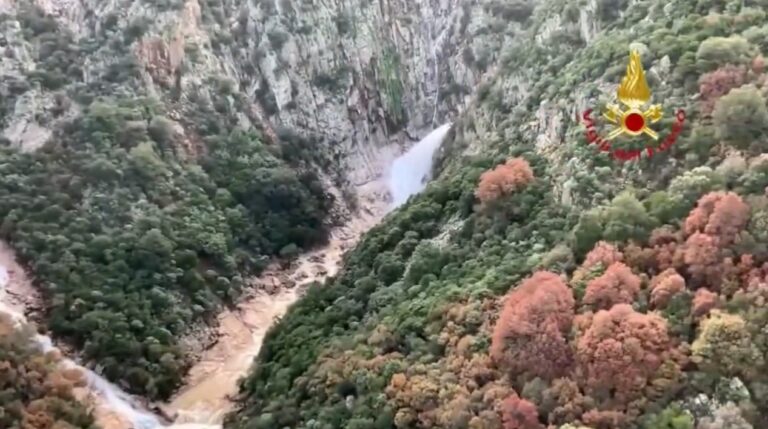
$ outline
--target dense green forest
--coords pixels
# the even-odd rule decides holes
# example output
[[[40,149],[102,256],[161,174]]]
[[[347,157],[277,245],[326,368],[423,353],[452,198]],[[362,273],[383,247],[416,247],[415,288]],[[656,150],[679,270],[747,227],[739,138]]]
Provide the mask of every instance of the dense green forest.
[[[226,427],[246,429],[290,428],[617,429],[709,429],[766,427],[768,411],[765,323],[768,200],[765,150],[768,119],[763,55],[768,47],[765,2],[675,1],[598,1],[597,13],[602,31],[587,44],[580,35],[579,10],[567,2],[541,2],[521,32],[513,32],[493,80],[481,86],[471,107],[457,119],[438,159],[437,181],[373,229],[346,258],[343,271],[324,285],[311,289],[268,334],[253,371],[241,384],[240,410],[229,417]],[[655,100],[664,104],[667,115],[654,127],[665,136],[678,108],[686,111],[686,123],[677,143],[667,151],[630,163],[619,162],[586,143],[580,119],[584,96],[597,112],[610,99],[599,88],[622,79],[632,42],[641,52]],[[553,129],[562,141],[543,146],[536,139],[543,129],[530,127],[560,113],[562,121]],[[552,15],[560,18],[560,27],[540,43],[536,37]],[[527,90],[510,93],[522,80]]]
[[[98,429],[89,411],[75,399],[73,388],[85,386],[85,377],[79,370],[59,368],[61,356],[54,352],[42,354],[31,337],[36,333],[30,326],[14,327],[14,323],[8,315],[0,313],[0,427],[11,429]]]
[[[99,363],[105,376],[152,398],[167,397],[179,384],[190,360],[178,343],[194,323],[204,321],[241,294],[245,276],[262,270],[271,256],[293,256],[301,248],[325,241],[327,217],[334,200],[323,190],[316,172],[306,167],[310,154],[294,149],[284,158],[280,147],[267,145],[257,132],[232,128],[234,113],[226,93],[213,102],[201,99],[185,107],[204,147],[196,158],[180,157],[180,143],[162,102],[139,94],[121,95],[132,78],[124,76],[121,86],[106,80],[97,80],[87,87],[74,85],[58,94],[62,104],[78,103],[81,114],[64,120],[44,147],[32,153],[0,146],[0,236],[9,241],[37,278],[48,303],[47,327],[56,335],[71,341],[82,350],[84,361]],[[70,69],[87,56],[87,48],[73,42],[67,31],[38,9],[29,8],[19,17],[30,40],[51,51],[42,55],[35,74],[47,86],[66,79],[56,60],[71,61]],[[83,75],[74,71],[69,78]]]

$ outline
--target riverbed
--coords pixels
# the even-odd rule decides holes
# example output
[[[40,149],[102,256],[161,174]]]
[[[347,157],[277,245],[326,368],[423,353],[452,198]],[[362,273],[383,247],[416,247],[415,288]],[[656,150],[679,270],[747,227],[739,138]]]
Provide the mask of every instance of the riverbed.
[[[303,254],[287,267],[274,263],[258,277],[249,280],[250,294],[233,309],[224,310],[218,317],[218,340],[212,347],[202,352],[187,375],[184,385],[165,407],[176,419],[169,427],[162,423],[162,419],[146,410],[137,398],[132,397],[91,371],[83,368],[90,385],[75,392],[78,398],[92,407],[98,424],[104,429],[219,429],[224,417],[234,406],[232,398],[238,391],[238,380],[247,373],[259,351],[266,332],[302,294],[309,284],[323,281],[341,268],[343,254],[353,247],[364,233],[379,222],[386,213],[402,204],[425,187],[432,167],[432,157],[450,128],[450,123],[437,128],[391,164],[386,174],[377,180],[358,187],[358,195],[362,196],[358,211],[341,226],[334,229],[326,245]],[[0,241],[0,311],[14,314],[22,321],[30,312],[43,306],[31,279],[17,262],[13,251],[7,244]],[[38,341],[44,349],[52,347],[50,339],[39,335]],[[63,364],[76,365],[72,361],[62,358]]]

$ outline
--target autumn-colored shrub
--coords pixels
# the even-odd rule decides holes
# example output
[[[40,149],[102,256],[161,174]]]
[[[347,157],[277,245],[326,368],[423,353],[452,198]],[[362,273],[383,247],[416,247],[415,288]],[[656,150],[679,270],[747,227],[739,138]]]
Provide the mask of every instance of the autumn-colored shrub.
[[[639,277],[632,273],[631,269],[621,262],[615,262],[608,267],[605,273],[589,282],[582,302],[596,310],[603,309],[609,309],[616,304],[631,304],[635,298],[640,289],[641,281]]]
[[[685,281],[683,277],[678,274],[676,270],[669,268],[652,279],[651,284],[651,295],[650,304],[656,308],[664,308],[671,298],[671,297],[685,289]]]
[[[753,60],[751,64],[751,68],[754,73],[760,75],[758,74],[762,74],[765,68],[765,58],[761,55],[757,55]]]
[[[43,429],[70,428],[97,429],[92,416],[75,398],[72,388],[85,386],[86,381],[82,372],[73,368],[67,369],[60,366],[60,354],[54,352],[42,354],[31,337],[36,333],[28,326],[14,327],[14,323],[7,314],[0,312],[0,428]]]
[[[671,268],[679,269],[683,267],[684,263],[683,258],[683,254],[680,248],[679,242],[683,240],[683,236],[681,231],[674,231],[669,227],[662,227],[654,230],[651,235],[649,242],[654,254],[657,269],[662,271]]]
[[[745,83],[747,75],[747,71],[745,66],[739,66],[728,64],[713,71],[703,74],[699,80],[699,92],[701,96],[702,110],[703,114],[709,114],[713,111],[716,100],[728,93],[731,89],[740,87]]]
[[[544,427],[538,420],[538,412],[535,405],[528,401],[519,397],[515,393],[503,401],[501,408],[501,413],[503,429],[544,429]]]
[[[526,160],[522,158],[511,158],[505,163],[485,172],[480,176],[480,180],[475,193],[476,197],[484,204],[498,199],[503,196],[511,194],[523,188],[532,181],[534,177],[532,169]]]
[[[586,269],[591,268],[600,262],[605,268],[616,262],[621,262],[623,258],[622,253],[613,245],[604,241],[599,241],[594,247],[586,256],[584,261],[581,266],[581,267]]]
[[[551,386],[543,392],[542,407],[548,412],[548,424],[563,424],[579,420],[584,413],[594,408],[595,404],[592,398],[583,394],[579,386],[574,380],[567,378],[561,378],[553,381]]]
[[[623,254],[613,245],[605,241],[598,241],[595,245],[586,255],[584,261],[574,273],[571,279],[572,285],[581,282],[596,274],[595,271],[600,269],[605,270],[612,264],[623,260]]]
[[[624,262],[636,272],[650,272],[656,269],[656,254],[653,248],[646,247],[642,247],[633,243],[631,243],[625,247],[623,251],[624,255]]]
[[[580,379],[585,391],[600,403],[619,405],[625,405],[634,400],[643,397],[643,393],[647,386],[653,382],[658,370],[667,361],[674,359],[672,343],[668,335],[666,321],[658,315],[638,313],[628,304],[617,304],[609,310],[601,310],[594,315],[591,325],[578,340],[576,344],[576,357]]]
[[[687,239],[683,251],[683,259],[687,267],[688,272],[696,283],[702,285],[708,285],[716,289],[719,288],[721,277],[721,268],[718,263],[720,262],[720,250],[714,237],[704,234],[696,232]]]
[[[684,229],[686,234],[690,235],[696,232],[701,232],[717,238],[719,246],[727,246],[734,241],[738,233],[745,228],[749,219],[750,208],[741,197],[732,192],[711,192],[700,198],[696,206],[685,220]]]
[[[582,420],[587,424],[596,429],[621,429],[625,428],[629,420],[628,416],[622,412],[614,411],[605,411],[591,410],[582,416]]]
[[[548,272],[540,271],[523,281],[520,286],[509,293],[493,332],[490,354],[499,367],[508,371],[515,376],[529,374],[533,377],[553,378],[563,374],[569,369],[571,361],[570,349],[566,340],[566,335],[572,324],[575,303],[572,292],[558,275]]]
[[[702,368],[727,377],[738,376],[749,378],[755,374],[755,370],[762,365],[763,357],[757,348],[744,320],[741,316],[722,312],[718,310],[712,310],[708,318],[704,319],[701,325],[699,334],[695,341],[691,344],[692,360]]]

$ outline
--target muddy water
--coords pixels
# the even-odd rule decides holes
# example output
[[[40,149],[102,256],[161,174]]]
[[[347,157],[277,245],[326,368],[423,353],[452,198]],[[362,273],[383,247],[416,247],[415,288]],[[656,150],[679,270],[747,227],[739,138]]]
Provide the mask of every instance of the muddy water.
[[[178,414],[176,423],[220,424],[225,414],[231,410],[233,405],[230,398],[238,392],[237,383],[248,371],[258,353],[267,330],[300,296],[308,284],[336,274],[340,266],[343,253],[353,246],[362,233],[377,223],[385,209],[383,203],[342,227],[333,231],[328,245],[303,255],[287,269],[274,264],[253,281],[256,291],[253,296],[240,303],[235,311],[226,311],[219,316],[219,339],[213,347],[203,353],[200,360],[190,371],[184,388],[170,402],[169,407]],[[182,429],[182,427],[173,424],[172,428]]]
[[[171,426],[164,426],[159,418],[144,410],[137,401],[100,377],[83,368],[92,378],[88,388],[78,388],[75,393],[78,399],[92,407],[97,423],[104,429],[219,429],[225,414],[232,409],[231,397],[238,392],[237,381],[246,374],[259,350],[267,330],[299,297],[308,284],[314,281],[321,281],[337,272],[344,252],[353,246],[362,233],[377,223],[385,209],[383,202],[379,204],[368,202],[367,208],[358,217],[343,227],[333,231],[328,245],[303,255],[289,267],[271,266],[260,277],[251,280],[255,291],[234,310],[228,310],[219,315],[219,339],[213,347],[204,352],[199,361],[189,372],[185,385],[167,406],[178,415]],[[14,251],[5,243],[0,240],[0,312],[13,314],[21,320],[32,311],[42,308],[42,302],[29,277],[16,260]],[[374,198],[380,203],[384,199],[379,195]]]
[[[289,267],[271,266],[260,276],[252,280],[254,292],[233,310],[228,310],[219,315],[218,341],[214,346],[204,352],[187,376],[184,387],[172,399],[167,407],[177,415],[175,423],[165,428],[170,429],[219,429],[225,414],[234,406],[230,398],[238,392],[238,379],[247,374],[259,350],[268,328],[288,310],[309,283],[322,280],[338,272],[344,252],[353,246],[364,232],[379,222],[384,213],[393,208],[424,187],[423,177],[428,176],[432,153],[439,145],[447,130],[446,125],[417,144],[417,148],[404,155],[413,164],[404,170],[408,175],[395,169],[391,172],[388,185],[379,180],[359,185],[360,195],[364,196],[359,214],[343,227],[333,231],[328,245],[303,255]],[[81,399],[92,404],[97,421],[104,429],[156,429],[164,426],[155,418],[151,426],[136,428],[135,415],[145,416],[146,412],[133,404],[129,397],[118,399],[127,406],[116,406],[113,395],[105,395],[91,389],[78,393]],[[26,314],[31,306],[39,306],[39,300],[29,280],[13,258],[13,252],[0,241],[0,265],[7,267],[11,278],[4,297],[0,293],[0,301],[4,302],[20,313]],[[397,197],[388,204],[387,194]],[[427,150],[416,150],[420,146],[429,146]]]
[[[288,289],[273,295],[261,293],[240,305],[237,312],[228,311],[219,316],[220,335],[218,343],[204,354],[203,358],[189,373],[189,386],[180,391],[170,404],[171,409],[178,412],[176,423],[185,423],[190,422],[212,424],[221,422],[225,413],[231,409],[231,403],[228,398],[237,393],[237,380],[246,374],[260,348],[264,335],[275,319],[283,315],[298,296],[296,289]]]

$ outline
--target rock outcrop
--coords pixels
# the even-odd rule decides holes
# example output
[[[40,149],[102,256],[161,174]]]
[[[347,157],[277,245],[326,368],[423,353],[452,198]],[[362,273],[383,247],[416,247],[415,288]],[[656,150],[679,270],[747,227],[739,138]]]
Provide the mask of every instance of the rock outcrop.
[[[186,112],[195,103],[227,104],[239,127],[256,127],[273,142],[299,135],[316,145],[332,165],[331,169],[348,183],[359,187],[376,179],[405,146],[456,115],[467,103],[476,84],[489,70],[506,38],[514,34],[517,23],[500,13],[495,3],[464,0],[429,0],[382,2],[356,2],[337,0],[260,0],[247,2],[192,0],[141,1],[101,0],[3,0],[0,46],[6,51],[0,70],[3,105],[0,115],[2,134],[13,145],[34,151],[52,136],[59,121],[77,114],[79,104],[98,96],[128,94],[156,96],[167,106],[178,125],[180,151],[192,157],[199,155],[201,145]],[[73,64],[67,68],[45,56],[52,52],[51,28],[56,25],[59,48]]]

